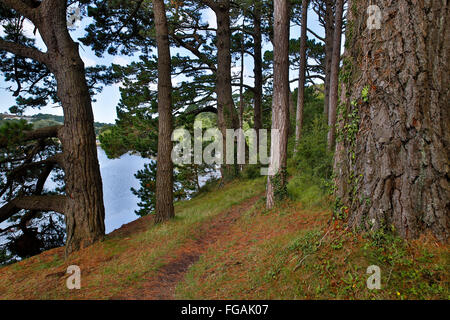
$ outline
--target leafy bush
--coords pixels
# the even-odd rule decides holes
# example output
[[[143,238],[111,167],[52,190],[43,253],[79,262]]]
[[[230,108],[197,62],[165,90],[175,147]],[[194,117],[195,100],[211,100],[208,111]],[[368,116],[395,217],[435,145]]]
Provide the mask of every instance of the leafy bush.
[[[301,202],[307,206],[315,206],[320,205],[323,201],[324,193],[317,184],[312,184],[309,176],[301,175],[297,175],[289,182],[287,187],[288,193],[291,199]]]
[[[314,119],[311,127],[306,131],[301,140],[297,152],[294,156],[294,160],[296,164],[296,167],[301,174],[313,177],[316,181],[330,178],[332,174],[332,166],[333,154],[327,150],[327,139],[328,127],[322,117],[319,116]]]
[[[256,179],[261,177],[261,165],[252,165],[248,164],[250,165],[246,165],[244,169],[241,174],[244,179],[251,180]]]

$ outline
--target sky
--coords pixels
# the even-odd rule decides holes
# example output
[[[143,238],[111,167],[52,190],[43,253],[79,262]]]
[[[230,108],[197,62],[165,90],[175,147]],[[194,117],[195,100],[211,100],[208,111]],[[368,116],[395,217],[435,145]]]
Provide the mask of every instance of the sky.
[[[120,83],[115,85],[104,87],[102,93],[96,95],[93,104],[94,119],[98,122],[109,123],[114,123],[117,116],[116,111],[116,107],[120,99]],[[101,58],[97,57],[90,48],[80,45],[80,54],[87,68],[98,64],[107,65],[111,65],[111,63],[125,65],[138,58],[125,56],[111,56],[106,54]],[[7,88],[11,85],[14,89],[14,83],[5,83],[3,75],[0,75],[0,113],[9,113],[9,108],[15,104],[15,99]],[[50,105],[40,109],[33,109],[29,108],[25,111],[25,115],[31,115],[39,113],[46,113],[58,115],[62,115],[62,109],[56,105]],[[320,36],[323,36],[323,30],[319,25],[317,17],[314,11],[310,8],[308,19],[308,27]],[[245,81],[248,85],[253,85],[252,73],[253,67],[253,62],[250,56],[245,56],[245,69],[244,73]],[[77,39],[84,35],[84,28],[90,20],[86,18],[79,22],[75,26],[75,30],[71,32],[72,38]],[[215,16],[214,12],[210,10],[206,10],[203,14],[205,20],[214,28],[216,27]],[[300,26],[291,26],[290,36],[293,40],[300,37]],[[33,25],[28,22],[24,27],[26,35],[33,36]],[[45,46],[40,38],[39,34],[36,35],[36,43],[39,48],[45,48]],[[178,53],[187,54],[183,49],[172,49],[173,56]],[[232,68],[232,72],[240,73],[240,62],[238,62],[236,67]],[[178,77],[172,79],[174,87],[183,79]],[[290,75],[291,79],[298,78],[297,71],[293,70]],[[270,44],[265,44],[263,51],[272,49]],[[297,88],[297,84],[293,82],[291,89]],[[0,28],[0,35],[3,35],[3,30]],[[310,33],[308,37],[313,37]]]

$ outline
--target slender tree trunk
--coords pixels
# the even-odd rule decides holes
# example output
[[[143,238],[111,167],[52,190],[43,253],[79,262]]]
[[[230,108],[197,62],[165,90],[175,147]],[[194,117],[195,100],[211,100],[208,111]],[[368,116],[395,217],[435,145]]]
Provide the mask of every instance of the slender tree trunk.
[[[303,0],[302,5],[301,35],[300,48],[300,62],[299,79],[298,92],[297,107],[296,122],[295,145],[295,153],[296,151],[301,138],[303,126],[304,99],[305,90],[307,58],[306,56],[307,42],[307,20],[309,0]]]
[[[267,208],[270,209],[275,205],[275,194],[283,191],[274,189],[277,188],[284,189],[286,184],[285,170],[287,165],[287,144],[289,128],[289,1],[283,0],[274,0],[274,81],[273,100],[272,123],[272,130],[279,130],[280,134],[280,141],[271,140],[271,166],[273,169],[278,162],[280,170],[278,176],[268,176],[267,197]],[[279,143],[279,153],[274,152],[276,143]],[[274,183],[276,178],[279,183]]]
[[[328,143],[328,147],[330,151],[334,148],[335,144],[336,136],[336,120],[337,116],[338,94],[339,70],[341,51],[342,26],[343,18],[343,10],[344,0],[337,0],[336,3],[335,26],[334,30],[333,47],[333,54],[332,58],[330,79],[329,114],[328,125],[329,123]]]
[[[290,89],[290,84],[288,88],[289,104],[289,112],[288,116],[289,124],[289,137],[292,133],[295,137],[296,123],[295,125],[296,113],[296,104],[294,98],[294,94]],[[294,121],[292,123],[292,117],[294,117]]]
[[[156,194],[156,213],[155,222],[160,223],[171,219],[175,216],[173,202],[173,163],[171,157],[173,143],[171,139],[173,129],[172,118],[172,102],[171,63],[171,59],[168,34],[168,27],[164,2],[163,0],[153,0],[153,8],[154,12],[158,52],[158,109],[159,119],[158,123],[159,127],[157,163]]]
[[[240,102],[239,111],[239,128],[243,129],[244,103],[244,88],[243,86],[244,82],[245,56],[245,35],[243,31],[242,33],[241,54],[241,64],[240,85],[241,83],[240,90]],[[242,29],[244,30],[245,26],[245,18],[242,25]]]
[[[335,167],[338,199],[343,208],[348,207],[348,222],[351,227],[366,230],[376,230],[385,226],[389,231],[393,227],[398,234],[406,238],[416,238],[430,230],[441,241],[448,241],[449,227],[450,191],[449,187],[450,125],[449,105],[450,97],[449,85],[450,65],[450,25],[444,22],[450,18],[448,1],[411,2],[401,1],[353,1],[349,6],[349,24],[355,27],[347,33],[348,48],[345,56],[347,62],[343,70],[348,80],[342,86],[342,101],[346,109],[340,127],[343,134],[337,146]],[[378,5],[382,13],[379,29],[368,29],[366,10],[371,3]]]
[[[325,92],[324,107],[324,116],[327,123],[329,118],[329,111],[330,89],[330,84],[331,68],[333,52],[333,46],[334,24],[334,18],[333,9],[334,5],[332,1],[328,0],[325,3],[325,50],[325,79],[324,88]]]
[[[240,126],[232,95],[231,59],[231,39],[230,16],[230,0],[224,0],[213,6],[217,20],[217,81],[216,90],[217,96],[218,124],[224,138],[223,141],[224,145],[223,152],[224,163],[226,158],[226,129],[236,129]],[[231,179],[238,175],[238,165],[222,165],[222,177],[226,180]]]
[[[294,93],[292,92],[291,91],[289,86],[289,116],[295,116],[296,114],[296,106],[294,98]]]
[[[262,129],[262,106],[263,84],[262,49],[262,41],[261,18],[261,8],[259,2],[255,0],[254,4],[255,8],[254,15],[254,70],[255,84],[254,107],[254,128],[257,134],[257,145],[259,145],[259,130]]]

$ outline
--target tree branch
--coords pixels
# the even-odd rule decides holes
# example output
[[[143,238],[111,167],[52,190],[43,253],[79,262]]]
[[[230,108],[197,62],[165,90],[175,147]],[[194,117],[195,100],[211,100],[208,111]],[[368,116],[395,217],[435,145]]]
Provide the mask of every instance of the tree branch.
[[[39,177],[36,186],[34,193],[35,197],[41,195],[44,189],[45,184],[47,180],[54,168],[54,165],[48,165],[43,171]],[[25,228],[27,223],[36,217],[39,212],[38,210],[29,210],[21,219],[20,223],[19,224],[21,228]]]
[[[194,110],[184,113],[184,116],[192,115],[196,116],[202,113],[210,112],[213,113],[217,114],[217,109],[215,107],[211,106],[207,106],[205,107],[200,109]]]
[[[25,58],[29,58],[48,66],[49,64],[49,60],[47,54],[35,48],[27,47],[13,42],[7,41],[0,39],[0,49],[8,52]]]
[[[62,154],[58,154],[54,156],[38,162],[35,162],[27,163],[21,166],[14,169],[9,173],[9,177],[14,178],[26,174],[27,170],[40,167],[45,165],[47,165],[45,166],[58,164],[63,167]]]
[[[32,21],[36,19],[37,12],[36,8],[38,7],[40,3],[36,1],[32,1],[10,0],[0,0],[3,3],[8,7],[14,10],[18,13],[24,16],[30,20]]]
[[[59,135],[59,130],[64,126],[54,126],[50,127],[47,127],[31,131],[28,131],[24,132],[24,136],[21,141],[28,141],[49,138],[53,138],[51,137],[57,138]],[[7,138],[8,137],[0,137],[0,148],[5,148],[8,146],[9,142]]]
[[[234,87],[245,88],[254,93],[256,92],[256,89],[255,88],[244,83],[240,83],[240,82],[238,83],[232,83],[233,88]]]
[[[5,221],[21,210],[54,211],[60,213],[64,213],[67,200],[66,196],[60,196],[56,195],[54,196],[31,196],[19,197],[7,203],[7,204],[0,208],[0,223]]]
[[[216,73],[217,69],[215,65],[209,61],[208,57],[204,54],[202,53],[196,48],[188,44],[184,41],[178,36],[174,34],[171,34],[171,36],[175,41],[177,44],[184,48],[188,50],[200,59],[200,61],[206,65],[210,68],[212,72]]]
[[[213,11],[217,11],[218,7],[219,4],[215,2],[212,0],[201,0],[202,3],[207,6],[210,7]]]
[[[312,30],[308,28],[307,27],[307,31],[312,34],[312,35],[318,39],[323,42],[325,42],[325,38],[322,37],[317,34]]]

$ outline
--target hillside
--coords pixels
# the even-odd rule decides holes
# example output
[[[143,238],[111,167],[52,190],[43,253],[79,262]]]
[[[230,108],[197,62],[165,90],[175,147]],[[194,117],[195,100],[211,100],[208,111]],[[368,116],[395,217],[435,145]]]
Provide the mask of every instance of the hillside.
[[[357,235],[345,230],[340,223],[332,222],[330,210],[323,207],[307,207],[296,201],[289,200],[269,211],[264,208],[265,179],[243,180],[201,194],[192,200],[176,204],[176,220],[155,227],[150,216],[127,225],[107,236],[106,240],[71,256],[69,260],[64,261],[63,248],[53,250],[15,264],[0,269],[0,299],[446,299],[450,298],[449,283],[449,253],[446,247],[434,241],[431,236],[415,241],[405,241],[383,233]],[[70,291],[66,287],[66,270],[69,265],[80,265],[82,277],[82,289]],[[381,267],[382,290],[367,290],[367,267],[374,264]]]
[[[50,114],[44,114],[40,113],[35,115],[29,116],[20,116],[5,114],[0,114],[0,127],[4,121],[13,121],[24,120],[28,122],[33,124],[33,129],[37,129],[50,126],[58,125],[62,125],[64,121],[64,117]],[[111,126],[111,124],[102,123],[98,122],[94,122],[94,126],[97,137],[105,127]]]

